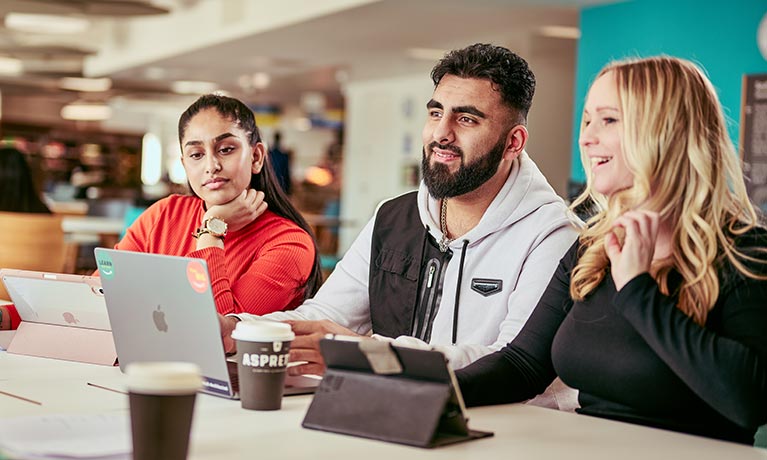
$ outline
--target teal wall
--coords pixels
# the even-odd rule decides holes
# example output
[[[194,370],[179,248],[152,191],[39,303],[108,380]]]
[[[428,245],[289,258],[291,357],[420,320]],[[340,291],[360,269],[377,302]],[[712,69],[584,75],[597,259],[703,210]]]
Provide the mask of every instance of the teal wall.
[[[737,146],[742,78],[743,73],[767,73],[767,60],[760,54],[756,40],[759,23],[767,12],[767,0],[732,0],[727,2],[719,0],[635,0],[621,3],[584,9],[581,14],[581,37],[578,44],[572,153],[571,180],[584,183],[585,179],[579,156],[578,143],[579,127],[584,102],[590,83],[601,68],[612,60],[627,57],[643,57],[664,54],[691,59],[704,67],[719,93],[720,99],[731,122],[729,128],[731,137]]]

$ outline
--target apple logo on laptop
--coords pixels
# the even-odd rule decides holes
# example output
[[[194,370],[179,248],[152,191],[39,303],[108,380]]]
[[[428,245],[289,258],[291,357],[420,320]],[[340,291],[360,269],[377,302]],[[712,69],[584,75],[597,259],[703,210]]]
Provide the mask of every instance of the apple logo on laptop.
[[[75,324],[79,323],[79,322],[71,312],[65,312],[62,314],[63,318],[67,324]]]
[[[167,332],[168,328],[165,318],[165,313],[161,309],[161,305],[157,305],[157,310],[153,311],[153,320],[157,330],[163,332]]]

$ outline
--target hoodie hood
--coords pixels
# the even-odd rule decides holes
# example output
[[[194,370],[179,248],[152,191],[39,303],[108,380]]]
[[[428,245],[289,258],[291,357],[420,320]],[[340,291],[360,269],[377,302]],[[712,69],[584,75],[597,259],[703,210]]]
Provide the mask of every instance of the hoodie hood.
[[[478,224],[474,228],[451,243],[449,247],[454,250],[461,248],[463,240],[469,240],[469,247],[475,246],[483,239],[490,235],[514,224],[532,213],[544,205],[558,203],[565,207],[564,202],[555,192],[538,168],[524,150],[513,162],[509,176],[504,184],[483,215]],[[439,221],[440,215],[440,202],[430,195],[423,180],[418,189],[418,207],[421,220],[428,226],[430,234],[439,242],[442,238],[442,234]]]

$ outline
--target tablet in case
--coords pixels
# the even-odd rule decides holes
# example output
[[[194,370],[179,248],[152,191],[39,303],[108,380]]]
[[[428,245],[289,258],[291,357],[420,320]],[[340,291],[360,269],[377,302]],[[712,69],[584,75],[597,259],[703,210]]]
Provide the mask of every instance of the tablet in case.
[[[116,352],[99,277],[9,269],[0,269],[0,276],[22,320],[7,349],[9,353],[44,357],[112,366],[116,364]]]
[[[387,342],[370,339],[355,340],[323,339],[320,346],[327,370],[302,423],[303,427],[428,448],[492,436],[491,432],[475,431],[468,428],[464,405],[453,374],[442,352],[398,347]]]

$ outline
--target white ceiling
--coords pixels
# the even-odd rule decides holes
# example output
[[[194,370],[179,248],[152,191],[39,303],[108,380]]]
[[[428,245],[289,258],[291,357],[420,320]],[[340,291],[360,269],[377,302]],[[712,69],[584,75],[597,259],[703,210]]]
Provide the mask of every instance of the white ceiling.
[[[16,77],[0,76],[0,92],[4,100],[16,100],[10,106],[19,107],[18,99],[33,100],[38,111],[51,110],[75,99],[103,100],[122,95],[123,101],[174,101],[169,85],[175,80],[203,80],[217,83],[220,88],[252,103],[297,105],[304,91],[323,92],[329,107],[342,107],[342,80],[380,78],[430,69],[435,59],[415,59],[407,54],[413,48],[446,50],[477,42],[498,42],[524,55],[531,52],[555,53],[573,49],[571,41],[541,37],[540,26],[553,25],[577,27],[580,7],[607,2],[600,0],[523,1],[514,0],[326,0],[326,11],[302,0],[282,0],[277,7],[270,0],[177,0],[151,1],[151,5],[170,11],[166,14],[133,15],[136,9],[146,9],[147,2],[135,0],[3,0],[0,4],[0,16],[12,12],[56,13],[90,18],[92,25],[88,31],[68,38],[41,33],[17,33],[0,26],[0,54],[24,59],[25,74]],[[113,89],[105,93],[81,94],[57,89],[60,75],[80,75],[84,72],[93,76],[110,76],[114,82]],[[270,87],[259,91],[245,91],[237,84],[241,76],[265,71],[271,78]],[[17,118],[17,113],[4,108],[3,119]]]

